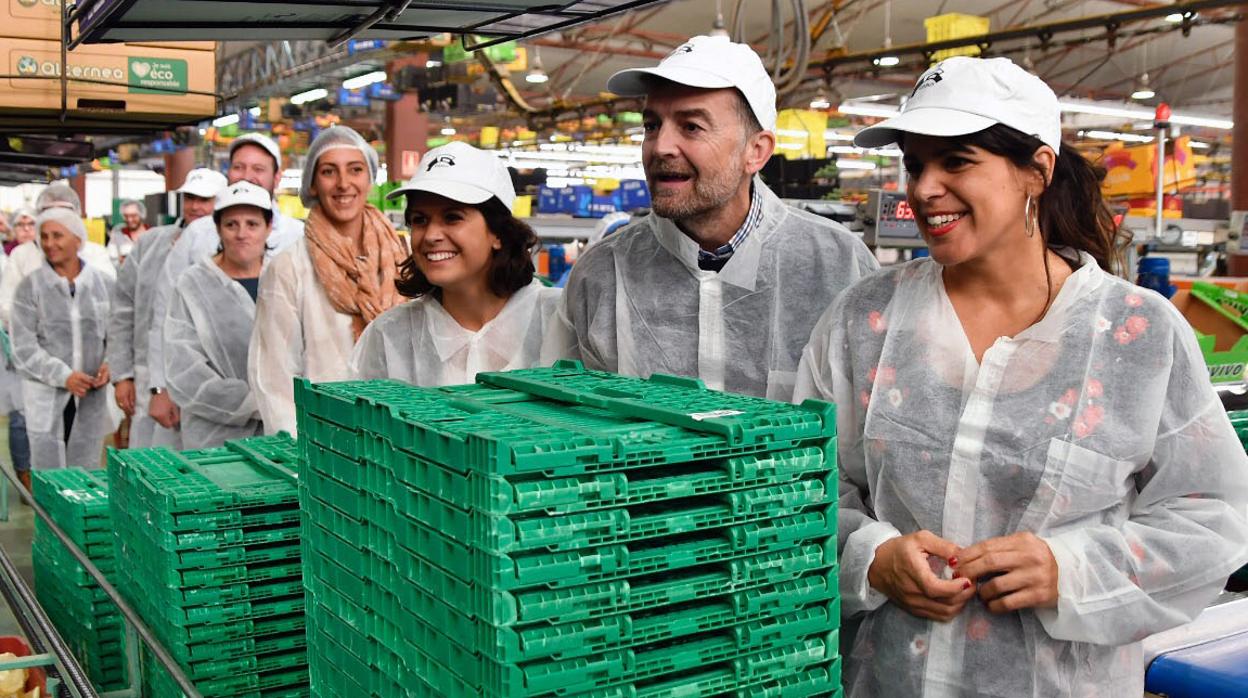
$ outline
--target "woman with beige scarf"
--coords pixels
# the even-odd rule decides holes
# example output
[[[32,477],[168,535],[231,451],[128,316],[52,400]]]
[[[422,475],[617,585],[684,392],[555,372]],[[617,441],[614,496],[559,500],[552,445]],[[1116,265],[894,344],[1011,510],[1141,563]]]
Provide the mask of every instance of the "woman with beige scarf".
[[[312,210],[305,224],[305,238],[291,245],[270,262],[261,278],[249,358],[249,377],[267,433],[296,432],[293,378],[300,375],[315,381],[346,380],[348,359],[364,328],[380,314],[403,300],[394,287],[399,264],[407,257],[407,247],[382,212],[366,202],[378,168],[378,154],[355,130],[337,125],[322,132],[311,144],[303,172],[301,199]]]

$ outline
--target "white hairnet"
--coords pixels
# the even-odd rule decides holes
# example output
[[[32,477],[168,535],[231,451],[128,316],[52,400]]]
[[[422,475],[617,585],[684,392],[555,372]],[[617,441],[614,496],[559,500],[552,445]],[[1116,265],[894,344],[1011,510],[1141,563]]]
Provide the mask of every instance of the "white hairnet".
[[[317,200],[311,189],[314,180],[317,162],[324,152],[333,148],[346,147],[358,149],[364,156],[370,171],[370,184],[375,181],[379,166],[379,158],[375,149],[355,130],[345,126],[334,126],[323,131],[310,145],[302,175],[300,194],[301,200],[306,207],[311,208]]]
[[[68,208],[81,215],[81,200],[77,193],[69,186],[62,184],[51,184],[42,191],[36,201],[36,210],[43,211],[51,207]]]
[[[66,208],[53,207],[42,212],[36,220],[36,227],[37,233],[42,231],[44,224],[50,222],[55,222],[63,226],[85,243],[88,237],[84,223],[77,213]]]
[[[28,208],[20,208],[13,213],[10,219],[10,226],[15,225],[24,217],[28,217],[33,221],[37,221],[38,215],[35,210]]]

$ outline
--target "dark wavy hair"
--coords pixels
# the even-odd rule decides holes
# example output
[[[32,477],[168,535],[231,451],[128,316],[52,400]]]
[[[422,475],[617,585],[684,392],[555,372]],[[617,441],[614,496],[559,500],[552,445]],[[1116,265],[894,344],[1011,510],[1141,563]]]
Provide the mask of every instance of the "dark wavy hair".
[[[1052,175],[1038,201],[1039,230],[1049,248],[1070,247],[1087,253],[1107,272],[1116,273],[1123,268],[1123,251],[1129,243],[1129,235],[1114,223],[1113,215],[1102,197],[1101,185],[1106,169],[1087,160],[1071,144],[1063,143]],[[1020,169],[1031,169],[1044,177],[1044,169],[1034,158],[1036,151],[1045,144],[1037,138],[1000,123],[981,131],[950,139],[960,144],[974,146],[1005,158]]]
[[[485,203],[471,206],[482,214],[488,230],[500,240],[502,248],[492,251],[487,277],[490,291],[501,298],[507,298],[531,283],[535,273],[532,254],[541,243],[531,226],[516,218],[498,198],[492,198]],[[429,295],[441,300],[441,289],[430,282],[421,271],[415,260],[418,251],[413,244],[410,256],[400,265],[396,288],[401,295],[410,298],[417,298]],[[408,220],[411,212],[409,199]]]

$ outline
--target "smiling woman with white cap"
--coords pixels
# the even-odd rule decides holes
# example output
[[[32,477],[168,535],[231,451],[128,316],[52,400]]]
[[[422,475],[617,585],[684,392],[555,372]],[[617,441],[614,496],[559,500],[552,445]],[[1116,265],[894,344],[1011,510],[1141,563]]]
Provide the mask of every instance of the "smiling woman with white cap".
[[[181,436],[184,449],[198,449],[220,446],[227,440],[259,434],[262,427],[256,402],[247,378],[248,352],[256,310],[255,300],[273,218],[271,195],[267,191],[246,181],[227,186],[218,197],[212,219],[218,226],[221,252],[202,260],[181,274],[163,324],[166,347],[164,372],[171,395],[181,409]]]
[[[470,383],[478,372],[530,368],[538,362],[541,339],[561,291],[544,287],[534,276],[532,253],[538,242],[531,228],[510,214],[515,195],[509,171],[495,155],[456,141],[427,152],[415,176],[390,196],[407,195],[406,217],[411,227],[412,254],[403,264],[397,290],[413,300],[385,312],[365,331],[351,358],[351,374],[361,378],[391,378],[422,386]]]
[[[300,196],[311,211],[305,226],[305,236],[275,258],[263,276],[251,349],[249,374],[268,433],[296,431],[293,379],[297,375],[319,382],[347,379],[347,361],[364,328],[379,315],[403,300],[394,286],[400,264],[408,250],[385,215],[366,200],[378,170],[378,154],[355,130],[339,125],[323,131],[309,147]]]
[[[932,257],[891,268],[851,286],[819,322],[804,353],[796,397],[830,398],[838,404],[840,585],[847,630],[861,622],[846,658],[846,696],[1139,696],[1143,693],[1142,637],[1188,622],[1218,595],[1229,574],[1248,560],[1248,460],[1214,392],[1190,326],[1167,300],[1110,274],[1121,240],[1100,194],[1099,172],[1061,140],[1059,101],[1046,84],[1007,60],[956,57],[925,71],[899,116],[860,132],[854,142],[865,148],[899,142],[909,176],[907,195]]]
[[[51,469],[72,466],[96,468],[100,462],[104,438],[116,428],[111,410],[110,372],[105,359],[105,337],[113,279],[85,262],[78,255],[88,236],[80,216],[71,209],[55,207],[43,211],[37,221],[38,236],[47,263],[21,280],[14,299],[12,325],[12,350],[17,370],[22,379],[23,404],[34,469]]]

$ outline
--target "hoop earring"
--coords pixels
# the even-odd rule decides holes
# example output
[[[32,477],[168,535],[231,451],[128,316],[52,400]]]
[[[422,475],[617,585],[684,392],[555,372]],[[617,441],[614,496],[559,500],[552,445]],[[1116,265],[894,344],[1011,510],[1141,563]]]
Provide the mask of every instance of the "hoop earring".
[[[1034,237],[1036,230],[1036,223],[1032,215],[1032,199],[1031,195],[1028,195],[1026,201],[1024,214],[1025,232],[1027,237],[1030,238]]]

